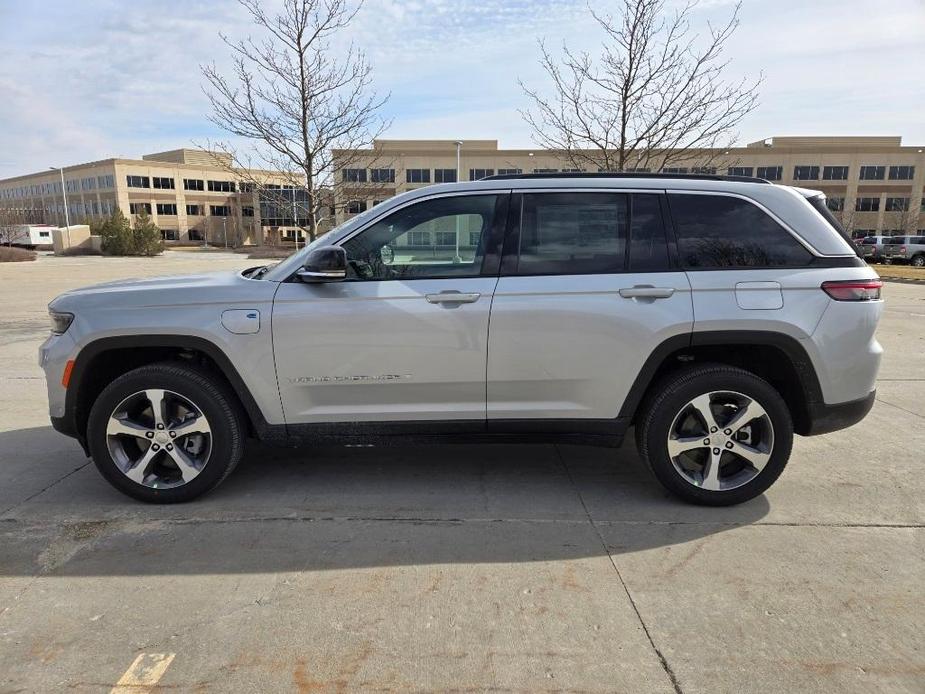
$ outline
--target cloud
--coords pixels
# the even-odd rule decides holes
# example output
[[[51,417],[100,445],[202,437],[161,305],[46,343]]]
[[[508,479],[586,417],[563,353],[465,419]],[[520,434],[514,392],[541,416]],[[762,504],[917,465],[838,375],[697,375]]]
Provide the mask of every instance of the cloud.
[[[241,38],[252,30],[244,10],[229,0],[133,0],[130,12],[120,0],[47,0],[41,4],[0,2],[0,43],[5,51],[0,83],[0,178],[115,155],[132,156],[222,136],[207,120],[208,104],[201,90],[200,64],[229,59],[217,32]],[[541,87],[544,77],[537,64],[537,37],[596,53],[602,39],[587,15],[585,0],[369,0],[349,32],[333,44],[341,52],[350,41],[363,50],[374,67],[377,91],[392,94],[385,113],[394,120],[388,137],[492,138],[509,147],[530,147],[530,134],[516,110],[528,106],[516,78]],[[917,0],[881,0],[873,9],[867,0],[746,0],[741,12],[741,26],[729,47],[730,76],[765,74],[760,108],[742,125],[743,142],[777,134],[902,134],[908,144],[925,143],[925,88],[920,72],[925,60],[925,6]],[[696,8],[694,19],[700,29],[729,15],[731,0],[708,0]],[[613,0],[600,0],[601,7],[615,9]]]

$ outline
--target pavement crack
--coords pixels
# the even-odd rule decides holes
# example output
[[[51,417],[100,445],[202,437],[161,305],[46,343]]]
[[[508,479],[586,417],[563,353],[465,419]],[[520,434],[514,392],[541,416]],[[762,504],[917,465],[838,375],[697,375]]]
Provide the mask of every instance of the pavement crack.
[[[895,408],[919,418],[925,418],[920,414],[885,400],[878,396],[876,399],[877,401]]]
[[[0,516],[27,503],[37,497],[84,468],[92,462],[88,459],[83,463],[52,482],[38,491],[21,500],[9,507],[0,511]]]
[[[617,565],[604,537],[597,526],[587,506],[558,445],[554,444],[554,449],[568,479],[577,496],[589,523],[597,536],[628,599],[650,645],[657,657],[663,670],[669,679],[675,694],[684,694],[676,675],[667,659],[655,643],[646,623]]]

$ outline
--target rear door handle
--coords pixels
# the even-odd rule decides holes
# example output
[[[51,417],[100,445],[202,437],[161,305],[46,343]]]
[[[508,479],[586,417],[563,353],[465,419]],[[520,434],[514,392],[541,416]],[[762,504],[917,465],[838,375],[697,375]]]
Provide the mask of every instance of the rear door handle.
[[[472,303],[476,302],[480,297],[480,293],[462,293],[454,290],[450,290],[436,294],[426,294],[425,298],[429,303],[436,304],[442,304],[449,303],[453,304]]]
[[[653,299],[668,298],[674,294],[675,289],[668,287],[656,287],[648,285],[637,285],[629,288],[623,288],[619,290],[619,294],[625,298],[649,298]]]

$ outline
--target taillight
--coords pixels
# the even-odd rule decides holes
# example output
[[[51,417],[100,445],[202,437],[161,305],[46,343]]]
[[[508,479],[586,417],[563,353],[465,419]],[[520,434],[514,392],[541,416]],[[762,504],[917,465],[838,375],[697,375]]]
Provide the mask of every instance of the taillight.
[[[822,282],[821,288],[832,298],[839,301],[868,301],[880,299],[881,289],[884,283],[879,279],[873,280],[851,280]]]
[[[898,251],[902,254],[906,254],[906,253],[907,250],[905,246],[901,246],[900,251]]]

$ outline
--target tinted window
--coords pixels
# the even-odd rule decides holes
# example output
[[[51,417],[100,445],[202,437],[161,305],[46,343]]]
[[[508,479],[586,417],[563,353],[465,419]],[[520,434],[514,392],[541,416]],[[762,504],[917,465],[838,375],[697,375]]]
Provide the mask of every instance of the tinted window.
[[[630,253],[629,266],[631,271],[651,271],[668,269],[668,258],[665,232],[658,195],[644,194],[633,194],[631,201]]]
[[[802,266],[810,263],[812,256],[794,237],[757,206],[743,199],[726,196],[673,194],[668,197],[677,232],[679,253],[683,266],[691,268]]]
[[[493,224],[498,196],[493,195],[443,197],[418,203],[399,210],[373,225],[343,244],[348,260],[348,278],[372,281],[476,276],[480,274],[485,240]]]
[[[524,195],[517,274],[590,274],[623,272],[628,220],[627,196],[622,194],[598,193],[551,193]]]

